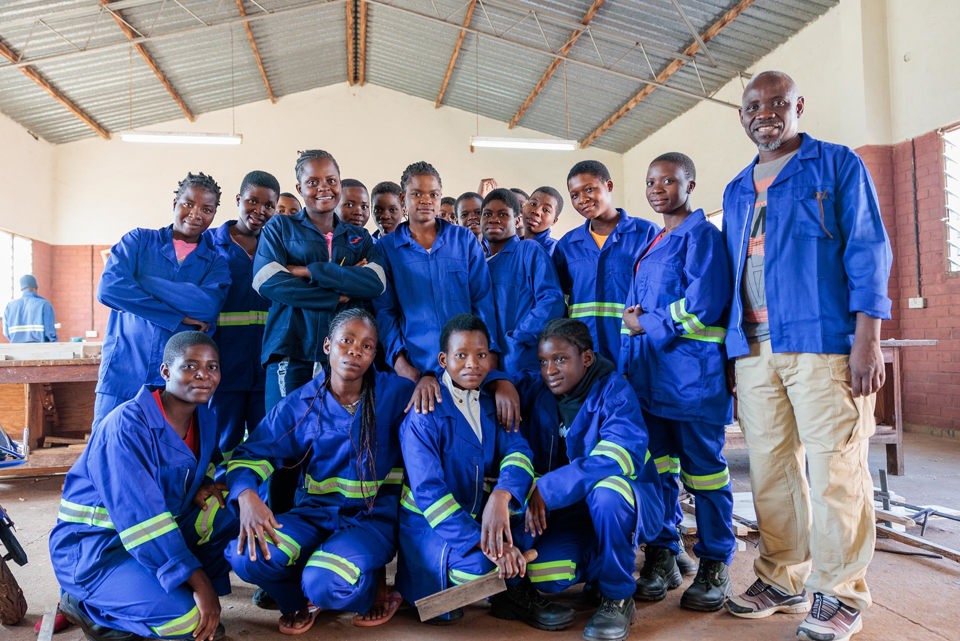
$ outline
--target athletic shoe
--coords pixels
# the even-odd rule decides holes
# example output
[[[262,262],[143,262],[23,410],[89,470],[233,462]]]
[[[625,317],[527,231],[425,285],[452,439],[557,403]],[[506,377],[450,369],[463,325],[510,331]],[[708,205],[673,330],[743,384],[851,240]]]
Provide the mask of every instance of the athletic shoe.
[[[809,602],[805,590],[799,594],[788,594],[771,585],[765,583],[761,579],[757,579],[746,592],[738,596],[727,599],[724,605],[731,614],[743,618],[764,618],[778,612],[797,614],[806,613],[809,609]]]
[[[862,630],[862,619],[860,610],[849,606],[841,602],[835,597],[815,592],[812,607],[808,615],[798,629],[797,634],[799,638],[805,638],[815,641],[845,641]]]

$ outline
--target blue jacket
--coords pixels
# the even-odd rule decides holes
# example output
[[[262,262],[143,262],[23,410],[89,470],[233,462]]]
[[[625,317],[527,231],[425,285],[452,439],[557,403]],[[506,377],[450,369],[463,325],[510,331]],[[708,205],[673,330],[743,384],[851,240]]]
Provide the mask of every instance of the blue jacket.
[[[234,500],[246,489],[255,489],[286,461],[304,461],[295,499],[296,507],[310,507],[316,525],[331,531],[341,529],[341,519],[348,518],[371,523],[384,538],[384,544],[395,545],[401,479],[403,473],[398,434],[399,425],[414,388],[413,382],[393,374],[377,373],[375,387],[376,445],[373,449],[375,460],[371,462],[368,455],[363,456],[362,469],[369,471],[372,463],[375,478],[359,479],[356,447],[361,441],[363,400],[352,417],[329,391],[323,390],[324,377],[322,373],[281,401],[234,452],[227,466],[226,481],[230,490],[230,499]],[[375,498],[372,510],[367,511],[365,499]]]
[[[590,221],[564,235],[558,243],[553,256],[563,292],[568,296],[568,310],[570,318],[581,320],[590,328],[597,352],[616,363],[620,352],[620,332],[625,300],[633,279],[632,271],[642,249],[659,233],[659,226],[649,221],[629,216],[619,208],[620,220],[605,242],[602,250],[598,248],[589,230]]]
[[[521,431],[528,441],[533,452],[533,465],[537,476],[536,485],[548,509],[555,510],[565,508],[585,500],[588,493],[599,484],[621,492],[631,492],[638,510],[634,542],[649,540],[661,529],[664,509],[656,466],[648,452],[648,433],[636,395],[620,374],[613,372],[594,384],[566,435],[566,456],[561,456],[560,416],[556,397],[549,391],[538,373],[527,372],[515,380],[521,397],[524,419],[521,423]]]
[[[638,319],[645,333],[631,337],[624,326],[619,368],[627,375],[645,410],[656,416],[683,421],[700,420],[724,425],[732,419],[732,397],[727,388],[725,375],[726,361],[723,342],[731,290],[728,259],[720,231],[704,217],[703,210],[696,210],[638,261],[632,287],[626,301],[627,306],[638,305],[645,311]]]
[[[101,582],[110,579],[112,570],[132,557],[168,591],[182,585],[201,564],[188,547],[178,527],[177,519],[190,510],[194,496],[201,486],[213,480],[206,473],[217,450],[215,418],[205,406],[197,406],[200,454],[198,459],[165,419],[149,387],[143,386],[135,398],[122,404],[109,413],[92,435],[90,442],[66,476],[57,522],[49,538],[51,560],[61,587],[82,600]]]
[[[540,245],[552,257],[558,242],[557,239],[552,238],[550,229],[546,229],[545,231],[530,236],[526,236],[523,240],[530,240]]]
[[[437,356],[440,350],[440,336],[443,325],[453,316],[463,313],[474,313],[486,323],[491,336],[491,351],[501,352],[492,285],[483,250],[470,229],[453,225],[437,218],[437,237],[429,253],[412,238],[408,222],[403,222],[391,233],[381,238],[377,246],[381,253],[387,277],[387,287],[382,296],[374,301],[381,342],[385,349],[388,364],[393,364],[401,350],[406,350],[410,363],[421,372],[438,370]]]
[[[554,265],[545,251],[534,242],[524,242],[514,235],[497,254],[486,259],[492,281],[499,333],[497,341],[503,350],[503,362],[500,366],[501,370],[510,373],[525,369],[539,371],[538,356],[538,337],[548,320],[564,316],[565,305]]]
[[[208,232],[202,235],[197,246],[180,265],[173,244],[172,225],[158,230],[138,228],[124,235],[112,249],[99,283],[98,301],[111,308],[102,353],[102,358],[96,392],[132,399],[143,384],[164,385],[159,370],[165,345],[174,332],[197,329],[181,322],[185,316],[210,323],[212,332],[230,283],[229,267],[217,251]]]
[[[3,311],[3,334],[12,343],[56,342],[57,338],[53,308],[48,300],[29,290],[24,290],[20,298],[9,302]]]
[[[230,287],[217,320],[217,326],[213,336],[220,349],[221,382],[217,391],[259,391],[264,389],[265,372],[260,363],[260,356],[265,324],[270,303],[252,289],[253,269],[253,260],[246,251],[231,239],[229,229],[238,222],[232,219],[210,232],[216,248],[229,265],[230,275]]]
[[[367,231],[334,218],[333,255],[328,254],[326,238],[310,221],[304,209],[292,216],[273,216],[261,231],[253,269],[253,287],[262,296],[272,301],[266,324],[261,356],[263,364],[286,357],[309,362],[327,362],[322,347],[331,320],[340,309],[362,305],[384,292],[385,279],[378,252]],[[311,276],[309,282],[288,272],[286,265],[307,266]],[[340,295],[350,297],[350,302],[340,304]],[[364,258],[369,262],[363,267],[354,266]]]
[[[803,135],[798,153],[785,165],[767,191],[767,202],[764,273],[772,351],[850,354],[858,311],[879,319],[890,319],[891,305],[887,290],[892,257],[889,239],[883,225],[873,182],[861,159],[851,149]],[[743,307],[741,286],[756,195],[753,180],[754,159],[726,188],[723,200],[723,232],[731,261],[733,293],[726,345],[729,358],[750,352],[742,327]]]

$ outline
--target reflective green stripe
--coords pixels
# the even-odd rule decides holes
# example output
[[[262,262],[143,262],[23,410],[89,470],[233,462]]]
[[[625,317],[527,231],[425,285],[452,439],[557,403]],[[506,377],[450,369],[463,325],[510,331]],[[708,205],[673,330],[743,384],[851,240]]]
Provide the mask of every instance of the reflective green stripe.
[[[242,311],[238,312],[221,312],[218,317],[217,321],[217,325],[222,326],[240,326],[265,325],[267,315],[267,311]]]
[[[220,505],[216,496],[210,496],[205,500],[206,509],[200,510],[195,521],[195,530],[199,537],[198,545],[208,543],[213,532],[213,524],[217,514],[220,509]]]
[[[500,471],[503,472],[506,467],[513,466],[519,467],[528,473],[532,478],[534,474],[532,463],[526,455],[520,452],[513,452],[503,458],[500,465]]]
[[[343,557],[320,550],[316,550],[311,556],[306,565],[316,567],[328,570],[336,574],[352,585],[355,585],[359,580],[361,572],[359,567]]]
[[[725,328],[713,326],[707,326],[695,333],[690,333],[681,335],[681,338],[708,342],[723,343],[725,339],[726,333]]]
[[[288,558],[287,567],[296,563],[301,553],[301,548],[299,543],[289,535],[285,534],[279,530],[274,530],[277,536],[276,548],[285,554]]]
[[[361,499],[369,498],[376,495],[380,484],[376,481],[361,481],[337,477],[333,477],[318,481],[314,479],[309,475],[305,477],[305,488],[308,493],[316,495],[338,493],[348,498]]]
[[[403,485],[401,493],[401,499],[400,503],[402,507],[416,514],[423,514],[416,505],[411,491],[408,485]]]
[[[29,332],[36,331],[44,331],[44,325],[40,324],[35,324],[33,325],[11,325],[7,328],[9,333]]]
[[[228,473],[234,470],[242,468],[250,469],[255,472],[262,481],[266,480],[274,471],[273,465],[267,460],[230,459],[226,464],[226,469]]]
[[[461,507],[454,498],[452,494],[447,494],[435,502],[424,511],[424,515],[431,527],[435,528],[446,518],[452,514]]]
[[[166,533],[177,529],[178,525],[170,512],[165,512],[130,527],[119,533],[120,539],[124,546],[128,551],[142,544],[159,537]]]
[[[576,578],[576,570],[577,564],[571,560],[560,560],[556,561],[539,563],[528,563],[526,573],[532,583],[546,582],[551,581],[574,581]]]
[[[448,570],[448,578],[452,584],[457,585],[489,575],[494,574],[498,571],[496,568],[485,574],[474,574],[452,568]]]
[[[729,469],[727,467],[722,471],[714,474],[699,476],[689,475],[681,471],[681,479],[684,485],[693,490],[714,490],[722,488],[730,483]]]
[[[646,452],[645,450],[644,464],[645,464],[650,460],[652,456],[648,449]]]
[[[623,335],[630,335],[630,329],[624,324],[621,325],[620,334]]]
[[[194,631],[199,624],[200,620],[200,615],[198,607],[194,606],[189,612],[175,619],[156,627],[151,626],[151,630],[159,637],[171,637],[184,636]]]
[[[116,529],[106,509],[102,507],[97,507],[85,506],[61,499],[58,517],[62,521],[89,525],[109,529]]]
[[[206,472],[205,476],[212,479],[215,478],[216,471],[216,467],[213,463],[209,463]]]
[[[610,302],[586,302],[574,304],[569,306],[569,316],[574,319],[588,317],[610,317],[621,318],[625,307],[624,303]]]
[[[382,482],[383,485],[400,485],[402,482],[404,474],[404,468],[400,467],[391,469]]]
[[[669,308],[673,320],[683,326],[687,333],[691,334],[695,334],[702,330],[706,327],[695,314],[688,312],[686,308],[686,299],[683,298],[670,304]]]
[[[591,456],[596,455],[604,455],[614,460],[619,464],[624,475],[632,477],[635,473],[635,467],[631,455],[624,448],[617,444],[606,440],[600,440],[590,453]]]
[[[678,458],[667,456],[657,458],[654,461],[657,467],[658,474],[675,474],[680,472],[680,463]]]
[[[632,488],[627,480],[621,477],[611,476],[603,479],[597,483],[594,487],[611,489],[621,495],[629,503],[631,507],[635,507],[635,500]]]

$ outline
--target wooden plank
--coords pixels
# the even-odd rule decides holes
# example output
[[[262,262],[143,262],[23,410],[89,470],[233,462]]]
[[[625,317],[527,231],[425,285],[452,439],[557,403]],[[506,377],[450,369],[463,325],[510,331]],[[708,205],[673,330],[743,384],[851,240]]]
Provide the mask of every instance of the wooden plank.
[[[54,632],[54,626],[57,610],[57,605],[52,605],[45,608],[38,634],[37,641],[52,641],[52,637]]]
[[[244,27],[256,62],[267,92],[268,97],[271,103],[275,103],[277,100],[273,92],[261,58],[257,44],[250,25],[249,21],[244,21]],[[243,5],[243,0],[235,0],[241,16],[246,18],[247,14]]]
[[[52,365],[29,365],[13,367],[0,367],[0,384],[21,383],[27,383],[31,384],[40,383],[97,381],[99,367],[99,358],[90,363],[76,363]]]
[[[466,29],[461,29],[440,89],[435,104],[435,109],[440,107],[450,79],[465,38],[467,32]],[[467,10],[463,25],[465,27],[469,27],[476,4],[476,0],[471,0]]]
[[[359,10],[358,45],[357,60],[357,83],[362,87],[365,83],[366,39],[367,21],[367,3],[363,0],[359,0],[358,4]]]
[[[506,590],[506,586],[503,577],[498,573],[493,573],[441,591],[420,599],[415,602],[421,621],[425,621]]]
[[[57,431],[57,435],[64,435],[71,432],[88,433],[91,429],[95,399],[96,380],[65,383],[61,382],[53,383],[52,386],[59,416],[59,427]]]
[[[16,438],[27,424],[26,409],[26,390],[23,384],[0,384],[0,423],[11,438]]]
[[[355,5],[354,0],[348,0],[345,4],[346,18],[346,42],[347,74],[347,81],[349,86],[353,86],[355,83],[354,79],[355,75],[355,49],[354,45],[355,23]]]
[[[890,527],[880,524],[876,524],[877,533],[893,540],[897,541],[922,549],[936,553],[956,562],[960,563],[960,551],[938,544],[921,537],[898,531]]]
[[[894,523],[908,527],[912,527],[916,526],[916,522],[912,519],[901,514],[897,514],[893,512],[879,508],[875,508],[876,520]]]

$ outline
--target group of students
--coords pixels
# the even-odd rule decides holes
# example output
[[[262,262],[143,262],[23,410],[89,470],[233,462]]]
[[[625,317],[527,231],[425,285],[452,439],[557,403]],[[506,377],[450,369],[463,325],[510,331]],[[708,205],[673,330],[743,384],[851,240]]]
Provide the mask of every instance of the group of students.
[[[680,152],[661,155],[650,164],[646,182],[647,201],[664,219],[664,228],[613,207],[611,174],[599,161],[578,162],[566,177],[570,201],[586,222],[557,241],[549,236],[564,201],[553,187],[538,187],[523,204],[509,188],[461,196],[445,216],[440,174],[426,161],[407,166],[399,183],[381,182],[369,193],[358,181],[342,180],[335,158],[321,149],[301,152],[295,168],[302,209],[275,216],[282,195],[276,178],[259,170],[246,175],[236,198],[238,218],[208,231],[220,202],[220,187],[207,174],[188,174],[175,191],[173,224],[160,230],[134,229],[112,248],[97,295],[111,310],[104,346],[91,442],[68,475],[50,547],[65,613],[96,640],[145,637],[215,639],[222,633],[218,595],[229,593],[228,571],[263,589],[280,610],[281,633],[307,632],[321,609],[356,612],[354,625],[380,625],[401,605],[497,570],[507,579],[507,591],[492,598],[490,614],[552,631],[572,625],[574,610],[542,597],[580,583],[599,607],[583,631],[587,640],[625,640],[635,615],[634,599],[655,601],[680,585],[679,480],[697,499],[699,569],[680,605],[698,611],[720,610],[731,589],[727,572],[734,550],[730,477],[722,453],[724,426],[731,418],[732,400],[724,379],[723,329],[731,292],[728,261],[719,232],[690,201],[696,178],[693,162]],[[386,586],[385,565],[398,556],[395,591]],[[633,577],[639,545],[646,553],[639,580]],[[363,230],[371,204],[378,233]],[[463,614],[454,610],[430,622],[449,623]]]

